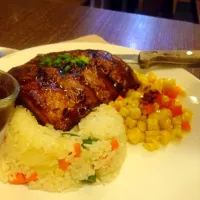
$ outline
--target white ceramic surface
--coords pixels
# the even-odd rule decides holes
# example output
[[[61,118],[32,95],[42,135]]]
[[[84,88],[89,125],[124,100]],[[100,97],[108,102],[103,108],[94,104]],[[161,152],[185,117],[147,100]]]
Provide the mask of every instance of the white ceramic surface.
[[[175,144],[170,144],[166,147],[154,152],[149,152],[147,151],[139,145],[135,146],[128,145],[128,155],[119,175],[112,183],[106,185],[86,186],[75,192],[63,193],[50,193],[42,191],[29,190],[24,186],[18,186],[0,183],[0,198],[10,200],[41,200],[45,199],[52,200],[65,200],[69,199],[74,200],[200,200],[200,113],[200,81],[185,70],[173,68],[175,69],[167,69],[153,70],[157,75],[161,77],[176,78],[178,84],[180,84],[185,88],[188,93],[188,97],[184,100],[184,105],[190,108],[194,113],[192,125],[192,132],[186,136],[181,143]],[[13,54],[4,57],[0,59],[0,69],[7,71],[8,70],[13,67],[24,63],[32,58],[39,53],[77,49],[99,49],[106,50],[112,53],[138,53],[130,49],[129,49],[113,45],[93,43],[59,43],[61,44],[56,44],[37,47],[17,52]]]

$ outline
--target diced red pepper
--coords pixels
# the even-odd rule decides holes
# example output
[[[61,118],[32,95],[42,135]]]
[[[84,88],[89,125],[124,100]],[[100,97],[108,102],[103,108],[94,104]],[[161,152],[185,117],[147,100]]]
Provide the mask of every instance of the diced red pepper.
[[[178,116],[183,114],[182,106],[173,106],[171,107],[170,108],[170,109],[172,113],[172,115],[173,117]]]
[[[174,106],[175,102],[175,99],[171,98],[170,97],[168,101],[164,101],[163,99],[163,95],[161,94],[159,94],[155,100],[155,103],[159,104],[159,107],[162,108],[169,108],[169,109]]]
[[[162,108],[168,108],[169,109],[174,106],[175,102],[175,100],[170,98],[168,99],[170,100],[163,102]]]
[[[164,94],[169,97],[173,99],[177,98],[177,97],[179,94],[179,89],[177,88],[173,89],[167,89],[163,90],[163,94]]]
[[[149,105],[144,105],[142,109],[143,109],[143,113],[147,115],[148,115],[154,112],[155,111],[155,107],[154,104],[147,104]]]
[[[181,124],[181,126],[182,130],[187,131],[191,131],[191,126],[189,122],[187,121],[183,121]]]
[[[161,94],[159,94],[155,100],[155,103],[159,104],[160,108],[162,106],[163,102],[163,95]]]

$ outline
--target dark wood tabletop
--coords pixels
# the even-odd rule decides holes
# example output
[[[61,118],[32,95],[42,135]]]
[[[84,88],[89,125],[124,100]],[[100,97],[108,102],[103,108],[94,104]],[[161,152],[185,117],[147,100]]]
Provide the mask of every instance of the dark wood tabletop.
[[[85,7],[71,5],[67,2],[64,1],[54,2],[46,0],[7,0],[0,3],[0,46],[21,49],[44,44],[54,43],[76,38],[84,35],[93,34],[97,34],[109,42],[139,50],[174,50],[178,49],[185,50],[195,50],[200,49],[200,25],[191,23],[139,15]],[[200,79],[200,68],[188,69]]]

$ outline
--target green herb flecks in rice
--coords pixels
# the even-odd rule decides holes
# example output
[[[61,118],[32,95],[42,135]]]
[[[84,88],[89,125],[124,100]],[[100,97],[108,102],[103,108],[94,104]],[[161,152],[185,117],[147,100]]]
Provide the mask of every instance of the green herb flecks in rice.
[[[85,144],[93,144],[91,143],[96,142],[100,139],[89,137],[87,138],[89,139],[84,139],[83,142],[82,147],[85,148],[86,148]]]
[[[63,131],[62,136],[66,135],[79,137],[79,135],[69,132],[64,132]]]
[[[85,180],[84,181],[88,183],[95,183],[96,181],[96,175],[92,175],[90,176]]]

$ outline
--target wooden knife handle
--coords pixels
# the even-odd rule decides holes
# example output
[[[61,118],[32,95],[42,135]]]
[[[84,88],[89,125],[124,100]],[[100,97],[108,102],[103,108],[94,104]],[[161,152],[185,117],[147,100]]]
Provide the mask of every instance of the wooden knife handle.
[[[197,50],[195,51],[173,50],[175,51],[144,51],[140,52],[139,57],[139,64],[141,68],[148,68],[156,64],[167,64],[180,65],[177,67],[200,67],[200,51]]]

